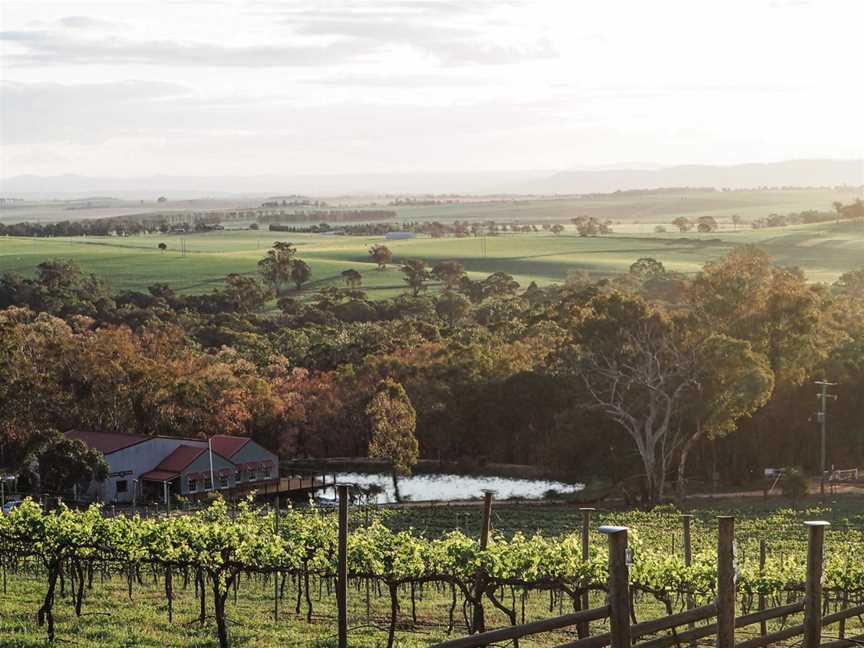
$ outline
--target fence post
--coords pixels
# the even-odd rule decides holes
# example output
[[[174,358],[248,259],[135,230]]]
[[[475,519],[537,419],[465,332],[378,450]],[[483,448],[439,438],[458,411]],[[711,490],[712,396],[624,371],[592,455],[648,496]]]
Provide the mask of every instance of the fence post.
[[[277,571],[274,574],[274,622],[278,624],[279,614],[279,590],[281,573]],[[275,535],[278,537],[280,534],[280,499],[278,494],[275,499],[274,528]]]
[[[759,571],[760,577],[764,577],[766,564],[766,557],[767,553],[766,546],[766,540],[760,540],[759,555]],[[758,599],[758,608],[760,611],[765,609],[766,605],[766,599],[765,594],[760,592]],[[760,633],[763,637],[767,632],[767,621],[763,619],[760,623]]]
[[[821,642],[822,614],[822,584],[823,564],[824,530],[830,524],[825,521],[809,521],[805,523],[809,531],[804,618],[804,627],[803,648],[818,648]]]
[[[685,566],[690,568],[692,561],[691,524],[693,516],[690,514],[682,514],[683,530],[683,550]],[[694,607],[693,595],[689,591],[686,596],[686,605],[688,610]],[[688,624],[688,629],[694,629],[696,625],[692,622]],[[695,643],[690,645],[695,648]]]
[[[609,548],[608,565],[609,576],[608,583],[608,596],[610,612],[610,624],[611,648],[631,648],[630,623],[629,569],[627,557],[628,531],[627,527],[602,526],[599,531],[607,535]]]
[[[480,545],[481,549],[487,549],[488,541],[491,525],[491,516],[492,502],[494,491],[488,490],[484,490],[484,502],[483,519],[481,533]]]
[[[484,592],[486,575],[480,570],[476,576],[474,590],[475,602],[473,614],[473,632],[485,632],[485,615],[482,601],[482,597]],[[491,523],[491,513],[494,491],[490,490],[484,490],[484,504],[480,543],[480,549],[483,550],[487,549]]]
[[[583,562],[587,562],[590,557],[590,533],[591,513],[596,509],[592,508],[580,508],[582,515],[581,542],[581,555]],[[587,577],[583,583],[584,587],[581,597],[581,609],[586,610],[590,608],[589,581]],[[577,625],[577,633],[579,638],[585,638],[589,636],[590,632],[590,622],[582,622]]]
[[[338,648],[347,648],[347,533],[348,485],[341,484],[337,486],[339,501],[339,512],[337,584],[338,628]]]
[[[717,572],[718,576],[717,591],[717,625],[718,629],[717,640],[717,648],[734,648],[735,640],[736,580],[734,526],[735,518],[730,516],[722,516],[717,518],[719,524],[718,531]]]

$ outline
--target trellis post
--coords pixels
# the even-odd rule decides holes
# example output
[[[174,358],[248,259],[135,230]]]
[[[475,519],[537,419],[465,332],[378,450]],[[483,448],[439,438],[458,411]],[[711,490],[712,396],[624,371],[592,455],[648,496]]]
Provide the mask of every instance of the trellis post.
[[[338,557],[336,595],[337,593],[338,619],[338,648],[347,648],[347,565],[348,487],[345,483],[337,486],[339,502]]]
[[[822,616],[822,586],[823,564],[824,532],[829,523],[825,521],[809,521],[804,523],[809,529],[807,564],[805,591],[804,627],[803,648],[818,648],[821,642]]]
[[[485,574],[480,570],[477,574],[475,580],[474,595],[475,601],[473,613],[473,632],[485,632],[485,614],[482,602],[482,598],[485,585]],[[480,542],[480,547],[481,551],[487,549],[491,525],[491,515],[493,496],[495,491],[491,490],[484,490],[484,503]]]
[[[608,594],[611,644],[612,648],[631,648],[630,619],[629,573],[628,558],[628,527],[600,526],[599,531],[607,535],[609,552],[608,561]]]
[[[274,623],[278,623],[278,619],[279,613],[278,609],[279,605],[280,577],[281,573],[277,570],[274,574]],[[278,537],[280,534],[280,499],[278,494],[275,499],[274,528],[275,535]]]
[[[587,562],[590,557],[590,531],[591,515],[595,508],[580,508],[582,515],[581,542],[581,555],[583,562]],[[581,594],[581,609],[586,610],[590,608],[590,601],[588,585],[589,585],[587,577],[583,584],[583,590]],[[590,633],[590,624],[587,622],[582,622],[577,625],[578,638],[586,638]]]
[[[717,625],[718,629],[717,640],[717,648],[734,648],[735,642],[736,583],[735,562],[734,517],[728,516],[722,516],[718,518],[719,525],[718,529],[717,574]]]
[[[764,577],[766,564],[767,552],[766,541],[761,538],[759,548],[759,573],[760,577]],[[758,599],[758,608],[760,611],[766,609],[766,596],[761,590]],[[763,619],[760,623],[760,634],[763,636],[767,634],[767,621]]]
[[[690,514],[682,514],[683,530],[683,549],[685,566],[689,567],[692,562],[691,524],[693,516]],[[694,604],[692,592],[687,592],[686,597],[686,605],[688,610],[693,608]],[[696,625],[692,622],[688,624],[688,629],[694,629]],[[695,648],[695,643],[689,645]]]

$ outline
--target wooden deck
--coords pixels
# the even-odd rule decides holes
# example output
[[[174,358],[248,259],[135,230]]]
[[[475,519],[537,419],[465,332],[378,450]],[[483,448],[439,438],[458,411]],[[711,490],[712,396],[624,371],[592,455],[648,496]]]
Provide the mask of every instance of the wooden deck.
[[[235,488],[230,492],[238,494],[255,491],[257,496],[296,495],[332,486],[336,482],[327,480],[325,475],[304,477],[298,476],[282,477],[278,480],[272,480],[265,482],[250,482],[239,488]]]

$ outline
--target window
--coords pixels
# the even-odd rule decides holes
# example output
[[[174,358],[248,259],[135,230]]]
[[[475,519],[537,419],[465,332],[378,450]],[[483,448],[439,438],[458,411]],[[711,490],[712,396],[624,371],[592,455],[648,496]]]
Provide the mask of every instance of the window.
[[[211,490],[212,488],[212,483],[211,478],[209,474],[206,474],[204,480],[204,490]]]
[[[256,479],[256,472],[254,468],[248,470],[248,481],[255,481]]]
[[[193,478],[190,477],[188,480],[188,492],[192,493],[197,491],[197,480]]]
[[[266,479],[270,479],[271,473],[271,468],[268,464],[268,466],[264,466],[263,471],[263,478]]]
[[[116,492],[119,494],[128,492],[128,480],[118,480],[116,483]]]
[[[228,488],[228,475],[226,474],[220,474],[219,485],[220,488],[223,489]]]
[[[235,484],[239,484],[242,480],[242,468],[237,468],[235,472]]]

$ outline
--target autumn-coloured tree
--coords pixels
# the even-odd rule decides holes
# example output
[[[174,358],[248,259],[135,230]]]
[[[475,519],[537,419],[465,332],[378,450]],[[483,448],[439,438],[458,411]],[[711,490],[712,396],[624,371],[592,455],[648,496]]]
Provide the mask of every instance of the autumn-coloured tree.
[[[368,450],[368,457],[387,459],[391,466],[391,472],[396,500],[401,501],[398,483],[398,476],[408,476],[418,459],[419,446],[415,435],[416,423],[416,412],[402,385],[391,379],[385,379],[379,383],[366,411],[371,426],[371,434]]]
[[[693,228],[693,223],[687,218],[683,216],[680,216],[675,218],[671,223],[677,227],[678,227],[679,231],[683,233],[688,231]]]
[[[697,221],[697,231],[704,233],[708,233],[713,232],[717,230],[719,226],[716,220],[711,216],[700,216]]]
[[[440,261],[433,267],[431,272],[434,277],[443,283],[446,289],[450,290],[454,289],[465,275],[464,265],[457,261]]]
[[[375,262],[379,271],[385,270],[388,264],[392,263],[393,257],[392,253],[388,247],[382,244],[375,244],[368,250],[373,262]]]

